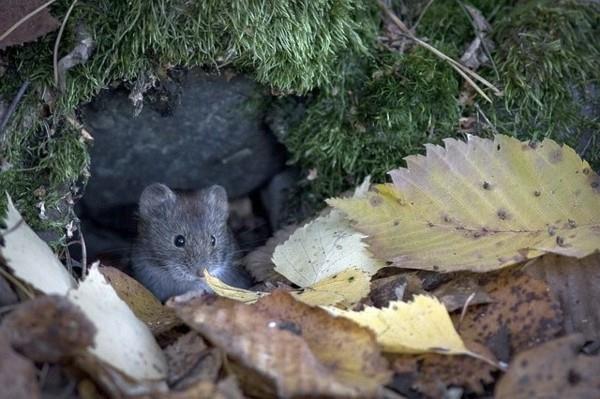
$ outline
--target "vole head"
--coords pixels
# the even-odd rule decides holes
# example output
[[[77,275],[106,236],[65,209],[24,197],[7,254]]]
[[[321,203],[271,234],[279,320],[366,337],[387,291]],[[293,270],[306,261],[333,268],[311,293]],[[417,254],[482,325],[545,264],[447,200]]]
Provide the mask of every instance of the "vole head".
[[[205,267],[210,272],[218,275],[222,269],[228,268],[231,264],[233,256],[234,242],[227,225],[228,213],[228,204],[226,191],[223,187],[216,185],[194,193],[186,194],[176,193],[163,184],[156,183],[147,187],[141,195],[139,205],[139,216],[137,248],[144,248],[137,254],[148,259],[138,259],[149,266],[168,269],[171,274],[182,280],[187,280],[202,277]]]

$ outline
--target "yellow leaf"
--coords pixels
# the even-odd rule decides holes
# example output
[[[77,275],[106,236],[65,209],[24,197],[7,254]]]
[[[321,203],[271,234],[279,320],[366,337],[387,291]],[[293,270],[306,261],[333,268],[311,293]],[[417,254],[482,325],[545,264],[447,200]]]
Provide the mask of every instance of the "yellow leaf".
[[[330,214],[318,218],[295,231],[286,242],[276,247],[272,258],[275,265],[275,270],[292,282],[302,287],[311,286],[326,278],[337,274],[351,267],[357,267],[371,275],[384,266],[383,262],[373,258],[362,241],[365,236],[351,228],[348,222],[339,211],[333,210]]]
[[[391,171],[393,185],[379,185],[363,199],[331,199],[329,204],[345,212],[350,219],[357,221],[355,227],[369,236],[370,248],[375,255],[401,267],[445,271],[467,270],[488,271],[514,264],[549,252],[581,258],[600,249],[600,178],[572,149],[548,139],[534,146],[506,136],[497,135],[493,141],[472,136],[466,142],[445,139],[445,148],[428,144],[426,156],[413,156],[406,158],[407,167]]]
[[[351,268],[325,279],[317,283],[310,287],[290,291],[291,295],[298,300],[303,302],[309,305],[336,306],[347,308],[352,306],[360,300],[368,295],[370,286],[369,282],[370,276],[365,272],[356,268]],[[270,293],[252,291],[229,286],[214,276],[205,271],[206,282],[213,290],[218,295],[246,303],[252,303],[257,301],[261,297],[268,295]]]
[[[417,295],[412,302],[408,303],[397,301],[392,301],[387,308],[366,307],[363,311],[346,311],[335,308],[325,308],[332,314],[350,319],[362,326],[369,328],[376,334],[378,343],[382,346],[384,351],[394,353],[412,353],[435,352],[447,354],[472,354],[466,347],[454,327],[445,306],[435,298],[423,295]]]

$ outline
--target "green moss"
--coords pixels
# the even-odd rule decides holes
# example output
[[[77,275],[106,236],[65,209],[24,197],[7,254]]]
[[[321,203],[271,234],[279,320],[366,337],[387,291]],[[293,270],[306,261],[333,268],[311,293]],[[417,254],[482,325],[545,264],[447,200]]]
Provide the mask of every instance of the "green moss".
[[[306,168],[316,168],[319,177],[311,189],[326,195],[330,195],[356,183],[370,173],[377,181],[385,180],[385,172],[400,165],[403,156],[420,151],[425,142],[439,142],[441,138],[455,135],[459,112],[456,94],[460,84],[449,66],[424,50],[416,49],[408,54],[380,53],[365,66],[357,65],[352,70],[340,75],[346,78],[340,80],[333,91],[325,91],[311,101],[302,121],[285,139],[285,143],[301,165]]]
[[[543,1],[522,4],[498,21],[494,37],[499,46],[495,56],[505,96],[500,106],[489,110],[498,129],[518,137],[539,139],[549,137],[566,142],[575,148],[580,148],[581,135],[592,135],[600,129],[598,111],[585,115],[581,106],[587,102],[593,108],[592,99],[586,99],[584,94],[589,88],[600,86],[600,69],[597,64],[600,57],[600,6],[571,1]],[[600,143],[596,140],[587,151],[588,157],[597,167],[600,158]],[[595,102],[599,101],[596,93]]]
[[[0,82],[0,95],[10,101],[24,80],[31,81],[29,94],[11,120],[2,149],[3,160],[11,166],[0,176],[0,189],[11,194],[25,214],[29,222],[38,228],[55,228],[69,221],[64,217],[47,220],[38,219],[39,210],[34,206],[43,200],[47,209],[59,208],[74,186],[86,178],[89,161],[86,146],[80,141],[79,134],[67,121],[67,116],[74,116],[77,107],[114,82],[132,83],[141,76],[165,77],[168,66],[180,65],[188,67],[231,64],[254,75],[256,79],[277,91],[303,93],[332,81],[339,55],[349,48],[366,54],[377,30],[378,18],[374,4],[365,0],[318,0],[313,1],[239,0],[224,2],[215,0],[191,2],[183,0],[133,0],[125,2],[103,0],[92,2],[79,2],[70,17],[59,50],[59,57],[66,55],[74,46],[77,25],[81,23],[96,41],[96,48],[89,61],[68,71],[66,90],[61,94],[54,88],[53,51],[56,32],[28,45],[12,47],[2,52],[2,59],[9,66]],[[60,0],[51,6],[51,12],[61,21],[70,4],[71,0]],[[44,198],[37,198],[32,192],[41,187],[47,193]]]

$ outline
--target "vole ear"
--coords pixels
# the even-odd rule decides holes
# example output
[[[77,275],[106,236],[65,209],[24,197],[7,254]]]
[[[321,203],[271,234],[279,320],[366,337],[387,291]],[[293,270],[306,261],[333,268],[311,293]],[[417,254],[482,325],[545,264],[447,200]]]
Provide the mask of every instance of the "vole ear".
[[[147,217],[161,215],[171,206],[175,203],[176,197],[174,192],[164,184],[158,183],[153,183],[145,188],[140,196],[139,207],[139,211],[142,217]]]
[[[228,203],[226,190],[222,186],[218,185],[214,185],[210,187],[202,190],[202,196],[204,201],[209,209],[214,209],[218,213],[224,215],[224,217],[228,217]]]

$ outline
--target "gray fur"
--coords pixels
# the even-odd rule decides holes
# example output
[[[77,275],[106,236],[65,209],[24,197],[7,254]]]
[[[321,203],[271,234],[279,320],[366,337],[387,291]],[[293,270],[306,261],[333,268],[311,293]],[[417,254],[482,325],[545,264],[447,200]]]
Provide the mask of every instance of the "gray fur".
[[[250,287],[251,279],[243,267],[238,264],[236,254],[237,245],[227,225],[228,213],[228,205],[226,191],[220,186],[215,185],[203,190],[187,194],[174,192],[163,184],[155,183],[145,188],[140,198],[139,209],[138,236],[132,248],[131,264],[134,277],[162,301],[189,291],[211,291],[202,277],[205,267],[211,273],[231,285],[242,287]],[[185,244],[182,248],[175,245],[175,237],[179,235],[185,236]],[[215,247],[211,242],[211,234],[215,239]]]

